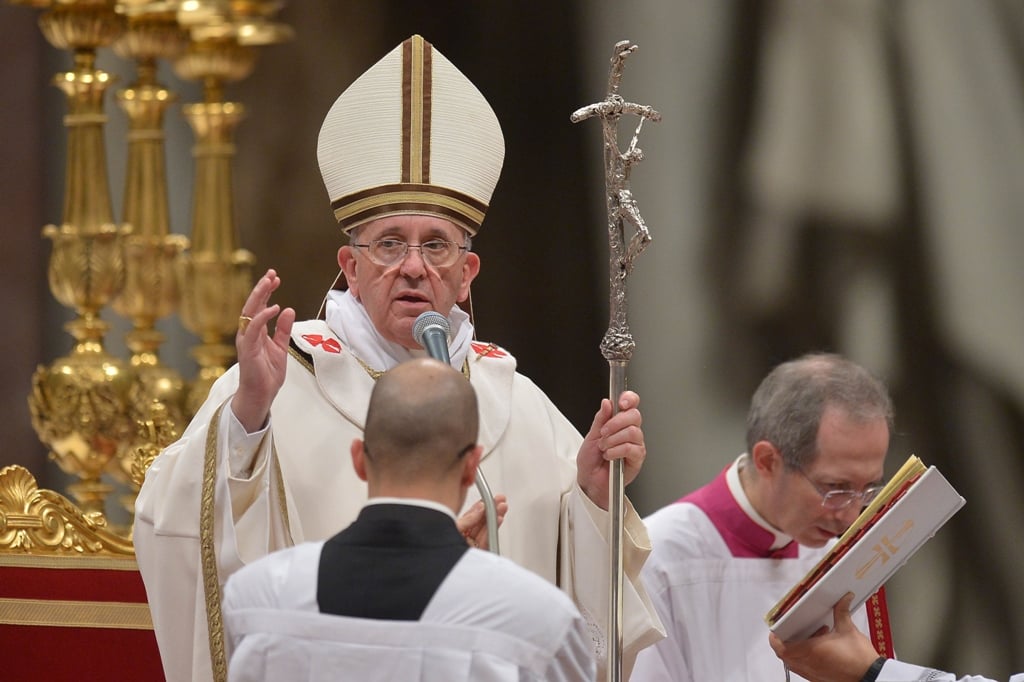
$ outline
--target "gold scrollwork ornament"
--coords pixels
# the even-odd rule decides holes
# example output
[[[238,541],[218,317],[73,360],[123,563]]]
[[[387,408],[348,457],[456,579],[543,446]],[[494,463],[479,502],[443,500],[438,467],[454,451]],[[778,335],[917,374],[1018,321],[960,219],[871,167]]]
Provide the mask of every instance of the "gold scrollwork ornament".
[[[135,551],[130,540],[107,530],[105,517],[99,512],[83,512],[69,500],[56,492],[38,487],[36,480],[28,470],[20,466],[13,465],[0,469],[0,552],[12,552],[30,554],[96,555],[100,554],[133,555]]]

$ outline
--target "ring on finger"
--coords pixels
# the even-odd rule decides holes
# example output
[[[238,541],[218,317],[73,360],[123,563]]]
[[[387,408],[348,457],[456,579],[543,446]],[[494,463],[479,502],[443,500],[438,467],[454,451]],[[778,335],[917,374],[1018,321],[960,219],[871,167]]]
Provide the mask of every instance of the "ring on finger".
[[[240,314],[238,322],[238,328],[240,332],[244,333],[252,320],[251,316],[241,315]]]

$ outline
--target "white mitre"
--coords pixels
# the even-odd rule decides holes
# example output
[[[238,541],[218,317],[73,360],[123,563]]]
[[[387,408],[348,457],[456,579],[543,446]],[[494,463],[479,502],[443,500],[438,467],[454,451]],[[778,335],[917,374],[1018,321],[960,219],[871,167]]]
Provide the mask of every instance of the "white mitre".
[[[473,235],[479,230],[502,167],[505,144],[498,120],[483,95],[450,61],[419,35],[411,36],[369,69],[341,94],[328,112],[318,138],[318,161],[337,221],[346,234],[361,224],[389,215],[406,214],[431,215],[449,220]]]

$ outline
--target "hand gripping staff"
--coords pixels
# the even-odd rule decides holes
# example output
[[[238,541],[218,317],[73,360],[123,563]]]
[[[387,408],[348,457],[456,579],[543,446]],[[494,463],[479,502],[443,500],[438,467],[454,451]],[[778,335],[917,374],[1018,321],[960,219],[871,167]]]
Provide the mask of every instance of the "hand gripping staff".
[[[609,285],[610,325],[601,343],[602,356],[610,363],[610,397],[614,415],[619,396],[625,389],[626,368],[635,347],[627,322],[626,280],[632,269],[634,260],[652,240],[629,188],[631,168],[643,159],[642,150],[636,145],[644,120],[661,121],[661,114],[649,106],[626,102],[618,93],[626,58],[639,48],[630,41],[624,40],[614,44],[606,99],[577,110],[570,117],[574,123],[590,118],[599,117],[602,123],[608,222],[610,280]],[[611,575],[607,673],[609,682],[620,682],[622,677],[622,613],[623,555],[622,546],[624,493],[623,460],[613,460],[609,470],[609,495]],[[618,122],[625,113],[640,117],[627,151],[621,152],[618,143]],[[626,236],[627,222],[633,231],[627,245]]]

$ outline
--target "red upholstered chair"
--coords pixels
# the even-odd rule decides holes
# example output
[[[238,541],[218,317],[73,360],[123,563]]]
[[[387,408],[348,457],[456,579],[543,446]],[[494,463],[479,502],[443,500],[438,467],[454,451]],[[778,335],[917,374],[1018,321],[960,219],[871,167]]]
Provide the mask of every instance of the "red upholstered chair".
[[[36,487],[35,479],[22,467],[7,467],[0,471],[0,641],[4,652],[1,675],[2,679],[55,682],[73,681],[147,681],[164,679],[143,582],[138,571],[130,541],[105,529],[101,517],[86,515],[60,494]]]

